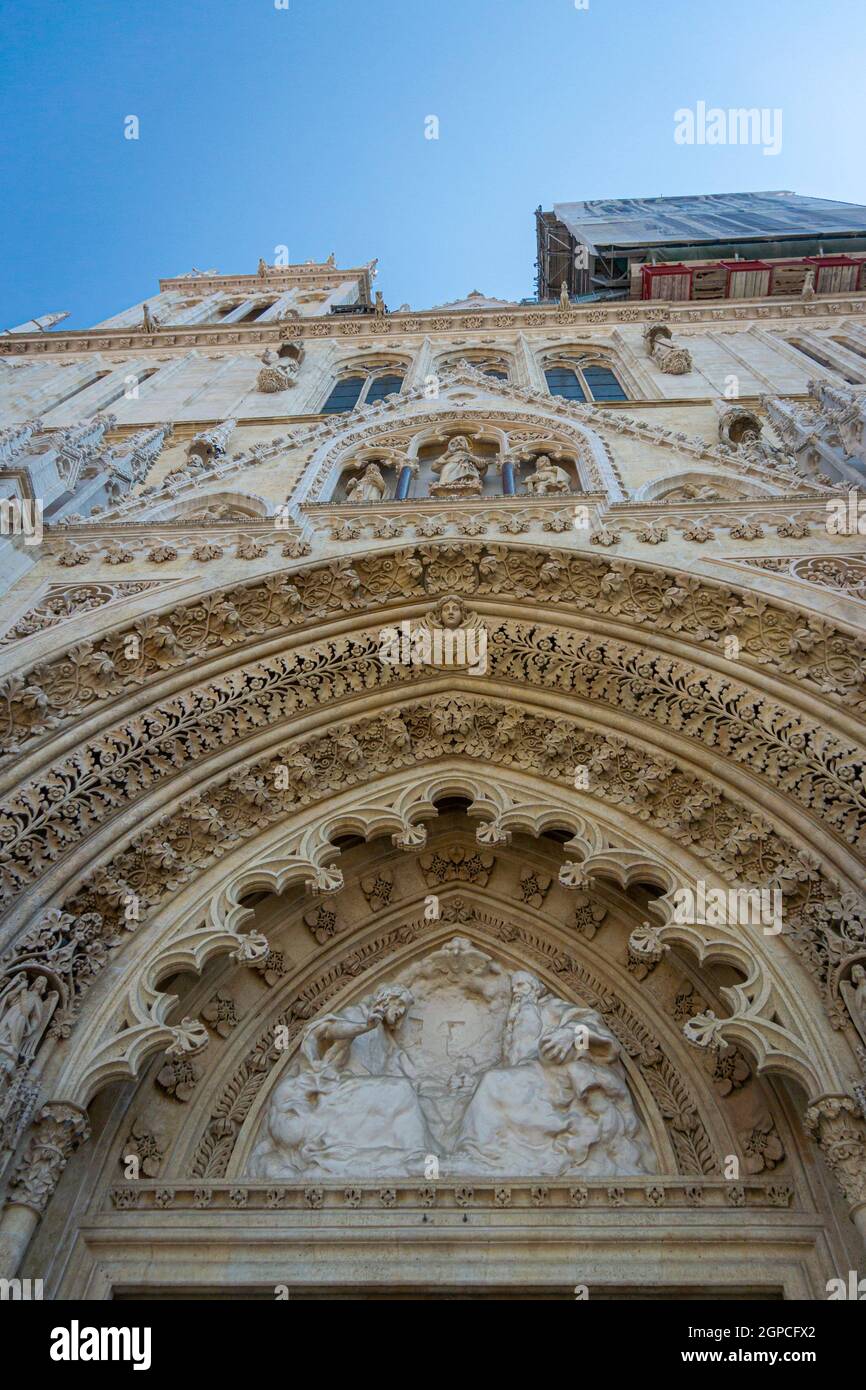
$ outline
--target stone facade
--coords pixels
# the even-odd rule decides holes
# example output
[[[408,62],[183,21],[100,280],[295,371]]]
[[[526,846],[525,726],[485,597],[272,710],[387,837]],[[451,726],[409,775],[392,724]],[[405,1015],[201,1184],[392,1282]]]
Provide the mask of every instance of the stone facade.
[[[0,848],[0,1273],[43,1278],[51,1296],[94,1298],[145,1287],[254,1296],[270,1289],[571,1290],[824,1298],[827,1282],[859,1267],[866,1228],[866,790],[866,507],[866,317],[863,294],[743,302],[512,304],[477,294],[425,311],[388,313],[371,288],[376,264],[340,270],[332,259],[232,276],[203,271],[162,281],[159,294],[91,329],[19,332],[0,338],[3,799]],[[587,399],[552,394],[545,374],[573,370]],[[590,400],[594,369],[619,389]]]

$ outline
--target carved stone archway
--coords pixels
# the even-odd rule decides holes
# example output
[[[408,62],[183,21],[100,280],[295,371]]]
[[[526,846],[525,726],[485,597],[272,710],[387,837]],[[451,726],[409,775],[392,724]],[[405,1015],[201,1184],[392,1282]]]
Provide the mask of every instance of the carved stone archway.
[[[269,938],[249,932],[247,894],[307,883],[320,898],[340,890],[336,840],[388,834],[414,852],[438,797],[462,796],[482,824],[479,843],[494,847],[512,835],[567,833],[569,858],[556,866],[560,884],[580,894],[594,881],[652,883],[664,896],[646,904],[648,926],[632,921],[619,966],[645,979],[655,976],[669,950],[687,949],[702,971],[735,970],[691,1020],[691,1039],[723,1058],[739,1049],[760,1077],[784,1077],[801,1091],[813,1133],[839,1177],[856,1221],[863,1222],[863,1201],[847,1155],[861,1142],[852,1092],[857,1046],[837,988],[841,967],[854,946],[844,894],[855,885],[854,835],[860,812],[857,785],[839,771],[860,757],[845,705],[860,678],[846,633],[819,630],[803,655],[790,653],[788,638],[809,616],[741,604],[734,620],[746,659],[731,661],[723,644],[733,613],[724,591],[657,570],[530,548],[465,545],[384,551],[372,559],[313,566],[213,598],[213,641],[200,602],[158,617],[165,630],[181,633],[183,660],[163,659],[153,623],[143,629],[145,658],[130,680],[105,667],[104,659],[128,634],[107,632],[91,652],[40,667],[29,685],[10,689],[10,710],[24,733],[15,826],[30,804],[59,827],[54,837],[23,833],[19,843],[41,875],[38,889],[16,868],[3,962],[6,970],[48,970],[52,951],[73,964],[74,989],[24,1080],[7,1158],[15,1175],[3,1239],[20,1255],[103,1088],[140,1077],[158,1053],[191,1059],[209,1036],[193,1011],[178,1022],[166,979],[235,953],[238,965],[266,960]],[[376,654],[379,630],[401,612],[415,620],[449,589],[472,599],[489,632],[489,670],[482,676],[436,670],[388,669]],[[702,879],[721,889],[770,876],[786,890],[789,928],[779,940],[675,921],[671,894]],[[70,777],[84,772],[81,795],[104,797],[123,746],[135,753],[99,815],[69,817]],[[249,629],[235,642],[224,616],[238,602],[251,605]],[[799,742],[801,771],[793,781],[784,771],[792,732]],[[67,779],[61,796],[26,792],[45,778]],[[103,966],[122,958],[123,974],[116,990]],[[818,755],[809,777],[802,772],[804,746]],[[833,734],[810,731],[816,710]],[[594,782],[582,789],[574,775],[588,767]],[[73,1029],[75,1060],[62,1034]]]

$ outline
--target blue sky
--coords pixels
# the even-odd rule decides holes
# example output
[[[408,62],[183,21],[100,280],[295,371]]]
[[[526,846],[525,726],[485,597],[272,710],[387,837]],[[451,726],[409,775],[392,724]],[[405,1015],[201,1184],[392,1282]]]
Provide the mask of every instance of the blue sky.
[[[405,301],[418,308],[461,297],[474,288],[512,299],[533,294],[534,208],[582,198],[782,189],[865,203],[866,5],[862,0],[656,0],[590,0],[587,10],[565,0],[290,0],[286,10],[267,0],[0,0],[4,214],[1,220],[0,327],[59,308],[72,310],[71,325],[88,325],[156,291],[158,279],[196,266],[245,273],[286,243],[292,260],[324,259],[333,249],[341,266],[379,257],[379,286],[391,308]],[[765,157],[760,147],[677,145],[672,113],[702,100],[711,106],[782,108],[782,153]],[[124,117],[139,116],[140,139],[124,140]],[[439,140],[425,139],[425,117],[439,119]]]

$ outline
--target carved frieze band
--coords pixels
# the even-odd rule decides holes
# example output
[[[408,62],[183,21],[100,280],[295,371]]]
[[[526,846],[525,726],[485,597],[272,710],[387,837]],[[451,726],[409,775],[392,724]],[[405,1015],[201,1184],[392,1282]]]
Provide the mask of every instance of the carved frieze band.
[[[411,684],[426,674],[420,666],[383,664],[379,658],[379,636],[374,633],[336,639],[259,663],[252,669],[191,691],[149,711],[54,763],[46,775],[25,784],[0,809],[0,902],[6,904],[95,828],[167,777],[201,761],[207,755],[240,743],[246,735],[353,693],[368,694],[375,684],[386,690],[397,680]],[[487,662],[492,678],[564,693],[644,719],[716,750],[777,787],[782,776],[786,793],[853,847],[866,849],[866,797],[860,780],[850,778],[850,768],[866,763],[866,751],[828,733],[822,726],[735,682],[615,640],[602,640],[538,624],[499,619],[488,628]],[[592,736],[593,758],[604,758],[605,738]],[[551,723],[546,737],[552,754],[557,728]],[[667,766],[664,759],[655,761],[661,776]]]
[[[451,593],[555,603],[678,636],[723,654],[726,636],[736,635],[741,659],[806,684],[821,694],[842,699],[848,710],[866,710],[866,641],[807,614],[707,581],[637,564],[581,554],[465,541],[459,545],[435,543],[308,567],[205,596],[166,613],[147,616],[94,641],[84,643],[30,671],[7,678],[0,687],[3,750],[10,754],[96,704],[171,671],[259,637],[367,607]]]
[[[112,947],[136,924],[125,921],[123,904],[131,894],[139,905],[141,920],[165,897],[230,846],[304,807],[401,767],[422,765],[443,755],[458,754],[487,765],[518,768],[571,787],[576,766],[590,768],[594,795],[674,838],[687,837],[695,852],[728,881],[776,885],[785,894],[785,938],[815,977],[840,1025],[845,1016],[829,992],[841,962],[854,954],[866,935],[862,903],[848,901],[820,871],[817,859],[787,843],[757,814],[744,823],[742,805],[680,768],[672,759],[629,746],[621,737],[588,732],[568,718],[541,715],[498,702],[463,696],[420,699],[403,704],[399,710],[349,721],[231,773],[227,780],[187,799],[98,868],[65,905],[74,918],[100,919],[99,939]],[[11,951],[27,950],[26,934]]]

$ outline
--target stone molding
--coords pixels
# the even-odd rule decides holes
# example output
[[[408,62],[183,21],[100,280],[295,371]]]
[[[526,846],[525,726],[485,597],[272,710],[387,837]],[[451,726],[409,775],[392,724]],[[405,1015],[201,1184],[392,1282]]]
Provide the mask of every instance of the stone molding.
[[[806,612],[721,583],[646,564],[569,551],[466,541],[459,548],[436,542],[342,558],[260,578],[184,602],[171,611],[147,614],[2,682],[3,744],[9,754],[94,704],[146,683],[163,672],[230,648],[241,651],[250,638],[380,606],[454,592],[471,598],[507,594],[515,603],[529,598],[664,632],[723,653],[726,635],[737,635],[741,659],[813,687],[818,694],[842,696],[848,709],[866,710],[866,639]],[[138,638],[139,657],[131,660],[124,655],[127,637]]]
[[[702,1175],[699,1179],[689,1176],[671,1177],[596,1179],[574,1182],[509,1179],[495,1183],[483,1180],[411,1182],[402,1180],[374,1183],[295,1185],[251,1183],[243,1180],[158,1181],[141,1179],[133,1184],[113,1186],[109,1194],[110,1209],[116,1212],[166,1210],[240,1212],[246,1211],[387,1210],[504,1210],[609,1208],[687,1210],[790,1209],[797,1204],[795,1191],[790,1181],[747,1178],[738,1184]]]
[[[797,299],[734,305],[668,305],[663,308],[637,301],[561,311],[558,305],[476,311],[471,314],[431,310],[419,313],[393,313],[383,318],[364,316],[340,320],[338,315],[293,319],[289,325],[211,326],[167,326],[150,335],[127,329],[84,329],[35,334],[14,334],[14,338],[0,339],[0,353],[16,356],[54,354],[95,349],[102,351],[175,347],[245,345],[251,348],[282,342],[285,334],[296,340],[327,338],[376,343],[391,335],[452,333],[459,330],[518,330],[528,328],[577,328],[595,326],[616,327],[623,324],[662,322],[671,326],[755,320],[829,319],[862,313],[865,298],[858,294],[844,297],[825,297],[807,304]]]

